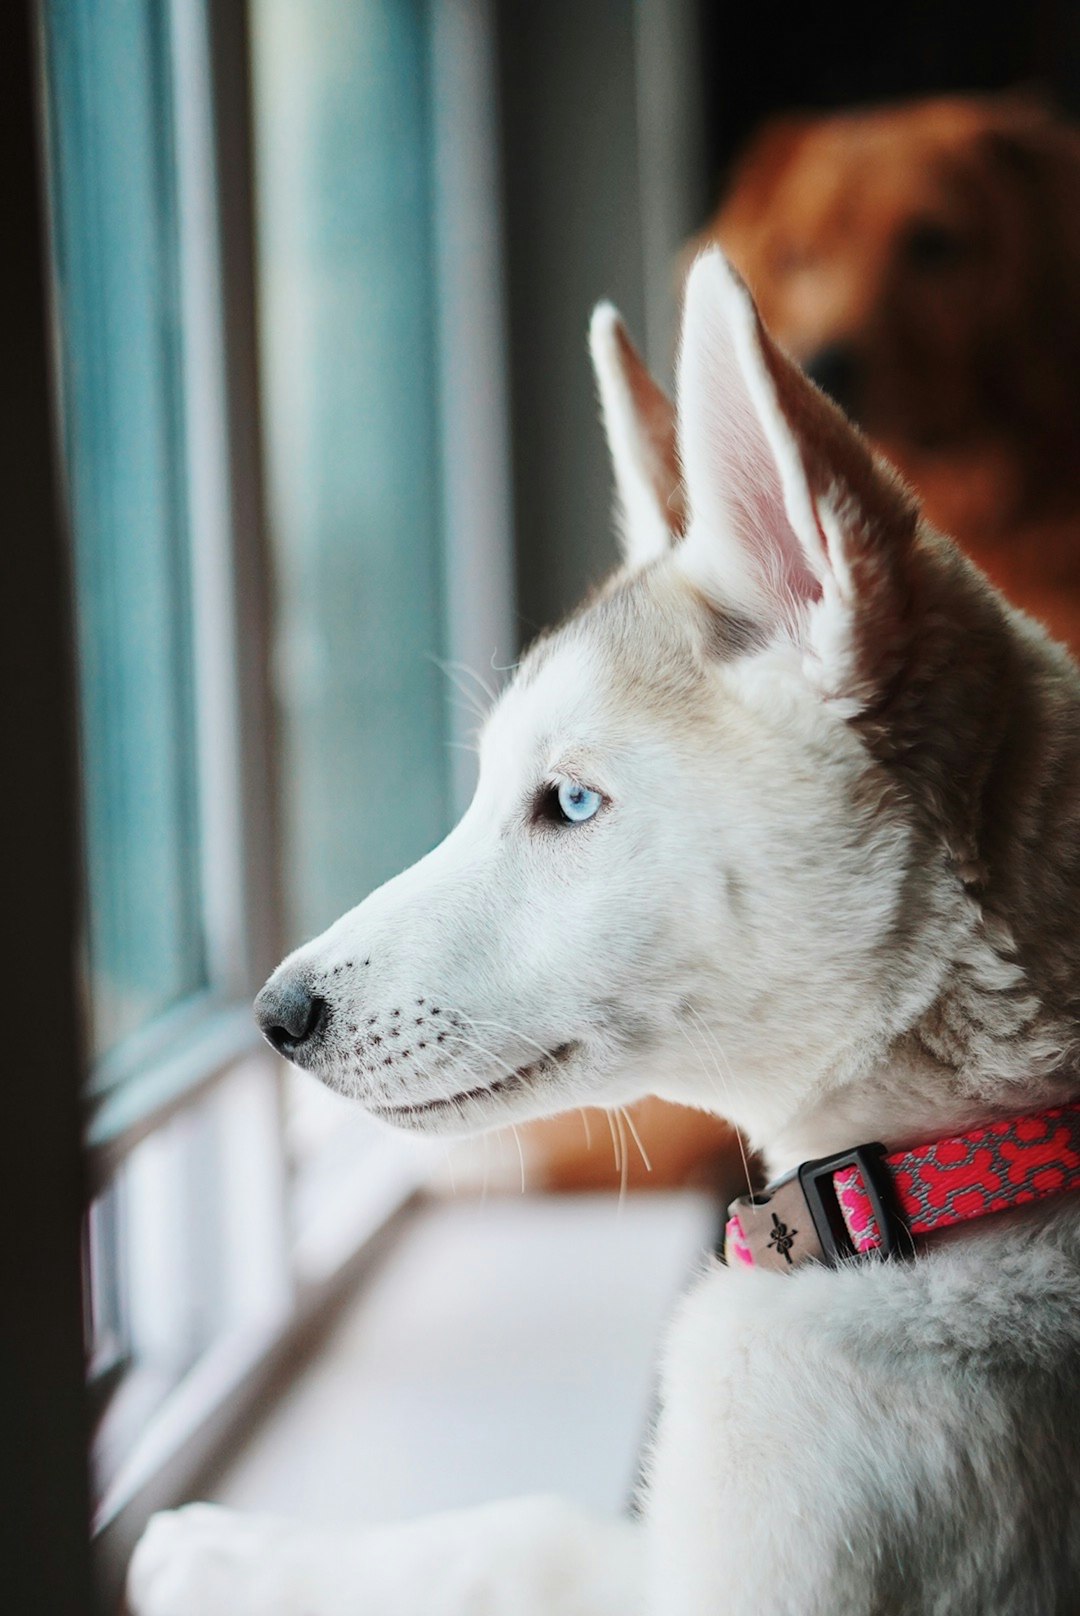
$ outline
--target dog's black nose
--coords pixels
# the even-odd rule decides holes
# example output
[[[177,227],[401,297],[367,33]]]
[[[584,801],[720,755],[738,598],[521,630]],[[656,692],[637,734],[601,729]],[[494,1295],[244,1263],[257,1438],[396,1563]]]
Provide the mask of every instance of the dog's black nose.
[[[287,977],[282,981],[271,980],[256,997],[254,1008],[257,1021],[265,1037],[282,1055],[294,1060],[302,1046],[311,1042],[325,1027],[329,1018],[329,1006],[325,1000],[312,994],[299,977]]]
[[[850,344],[838,342],[827,345],[809,357],[803,367],[807,375],[849,415],[857,415],[859,390],[861,381],[861,365],[858,353]]]

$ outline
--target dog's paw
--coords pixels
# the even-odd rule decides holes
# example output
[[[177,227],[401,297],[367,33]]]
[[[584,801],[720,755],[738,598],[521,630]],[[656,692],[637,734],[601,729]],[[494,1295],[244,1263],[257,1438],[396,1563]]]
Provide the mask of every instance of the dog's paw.
[[[153,1516],[137,1546],[128,1573],[127,1599],[132,1616],[316,1616],[310,1601],[305,1603],[302,1589],[298,1587],[297,1543],[298,1529],[289,1523],[266,1517],[244,1515],[210,1504],[197,1504]]]
[[[135,1552],[128,1574],[128,1600],[132,1616],[480,1616],[634,1616],[644,1585],[635,1533],[625,1522],[597,1522],[571,1505],[550,1498],[525,1498],[360,1531],[322,1531],[270,1517],[248,1516],[210,1505],[195,1505],[153,1517]]]

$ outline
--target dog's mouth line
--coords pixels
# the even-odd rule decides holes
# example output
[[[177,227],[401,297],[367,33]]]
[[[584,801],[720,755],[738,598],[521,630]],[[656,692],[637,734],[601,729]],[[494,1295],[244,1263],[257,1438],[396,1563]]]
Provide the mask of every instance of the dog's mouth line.
[[[369,1109],[378,1116],[393,1120],[416,1118],[452,1111],[462,1105],[511,1091],[528,1082],[542,1071],[563,1062],[576,1046],[575,1041],[568,1041],[489,1084],[480,1086],[445,1097],[401,1106],[369,1103]]]

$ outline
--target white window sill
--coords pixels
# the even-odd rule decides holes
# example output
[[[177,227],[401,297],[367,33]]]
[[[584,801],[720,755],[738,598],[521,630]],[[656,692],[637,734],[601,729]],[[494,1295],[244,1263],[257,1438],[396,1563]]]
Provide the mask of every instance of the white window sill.
[[[594,1507],[615,1511],[624,1505],[636,1478],[641,1445],[655,1396],[657,1351],[672,1304],[718,1229],[718,1208],[709,1198],[688,1193],[633,1196],[620,1205],[610,1196],[562,1198],[502,1196],[427,1204],[401,1233],[388,1258],[347,1308],[316,1358],[294,1382],[209,1495],[225,1504],[327,1523],[396,1518],[524,1491],[556,1490]]]

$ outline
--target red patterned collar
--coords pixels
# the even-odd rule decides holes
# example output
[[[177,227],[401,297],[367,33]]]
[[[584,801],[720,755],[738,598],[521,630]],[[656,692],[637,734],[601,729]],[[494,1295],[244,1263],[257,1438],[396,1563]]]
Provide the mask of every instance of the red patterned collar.
[[[920,1238],[975,1219],[1011,1210],[1080,1188],[1080,1101],[994,1123],[892,1155],[878,1143],[806,1163],[756,1197],[744,1197],[730,1204],[726,1228],[725,1255],[728,1264],[786,1271],[808,1260],[833,1264],[847,1257],[913,1255]]]

